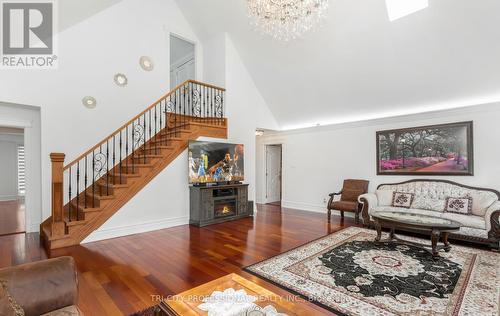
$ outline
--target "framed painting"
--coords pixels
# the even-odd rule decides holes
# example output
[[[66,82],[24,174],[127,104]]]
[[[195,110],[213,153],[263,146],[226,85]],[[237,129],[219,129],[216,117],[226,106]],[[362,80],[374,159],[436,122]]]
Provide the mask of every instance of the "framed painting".
[[[377,175],[446,175],[469,176],[474,175],[473,148],[473,121],[446,124],[380,131],[376,133],[377,147]]]

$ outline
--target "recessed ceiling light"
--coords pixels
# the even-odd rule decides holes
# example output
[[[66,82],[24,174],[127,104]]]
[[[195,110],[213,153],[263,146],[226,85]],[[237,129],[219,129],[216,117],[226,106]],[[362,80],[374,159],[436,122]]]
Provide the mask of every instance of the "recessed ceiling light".
[[[82,99],[82,101],[83,105],[87,108],[92,109],[96,107],[97,103],[95,98],[91,96],[87,96]]]
[[[125,87],[127,85],[128,81],[127,77],[123,74],[119,73],[114,76],[114,80],[117,85],[121,87]]]
[[[152,71],[154,68],[154,64],[151,59],[151,58],[147,56],[143,56],[141,57],[139,62],[142,69],[146,71]]]
[[[428,0],[386,0],[386,5],[389,18],[390,21],[393,21],[421,10],[426,8],[430,5]]]

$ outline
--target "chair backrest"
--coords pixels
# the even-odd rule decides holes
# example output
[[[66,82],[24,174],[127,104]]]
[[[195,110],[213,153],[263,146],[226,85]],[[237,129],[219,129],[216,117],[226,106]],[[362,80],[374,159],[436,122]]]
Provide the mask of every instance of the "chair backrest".
[[[368,192],[369,182],[370,181],[364,180],[346,179],[344,181],[341,198],[341,201],[347,201],[356,202],[359,196]]]

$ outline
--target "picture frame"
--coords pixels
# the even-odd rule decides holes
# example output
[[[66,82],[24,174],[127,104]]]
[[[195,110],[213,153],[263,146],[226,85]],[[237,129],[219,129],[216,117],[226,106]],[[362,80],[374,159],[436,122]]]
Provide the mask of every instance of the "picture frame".
[[[397,129],[380,131],[376,132],[377,160],[377,175],[421,175],[474,176],[473,122],[473,121],[452,123]]]

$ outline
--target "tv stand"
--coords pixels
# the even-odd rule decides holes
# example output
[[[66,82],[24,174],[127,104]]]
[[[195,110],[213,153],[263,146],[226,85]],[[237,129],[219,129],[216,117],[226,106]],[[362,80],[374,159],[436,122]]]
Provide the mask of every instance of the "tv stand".
[[[248,184],[227,184],[211,186],[194,186],[190,187],[190,224],[195,225],[200,227],[213,224],[234,220],[246,217],[253,216],[253,202],[248,200]]]

